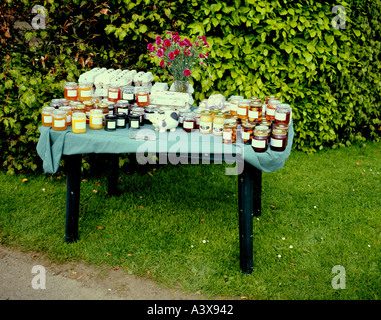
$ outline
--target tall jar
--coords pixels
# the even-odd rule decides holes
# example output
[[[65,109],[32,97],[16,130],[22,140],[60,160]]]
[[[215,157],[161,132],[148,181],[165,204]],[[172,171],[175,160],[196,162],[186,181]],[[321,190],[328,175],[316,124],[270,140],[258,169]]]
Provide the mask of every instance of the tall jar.
[[[254,121],[258,122],[262,121],[262,109],[263,107],[261,102],[257,101],[252,101],[249,108],[248,115],[248,119],[250,122],[254,122]]]
[[[108,93],[107,97],[109,101],[111,101],[115,103],[119,100],[120,100],[121,95],[120,90],[120,86],[116,84],[110,84],[108,89]]]
[[[89,124],[89,120],[90,112],[92,109],[95,109],[95,103],[91,100],[87,100],[89,101],[84,101],[83,104],[85,107],[85,112],[87,120],[86,119],[87,123],[88,124]]]
[[[199,129],[200,125],[201,112],[198,108],[198,110],[196,110],[193,112],[195,119],[196,123],[195,121],[195,129]]]
[[[123,114],[128,115],[128,110],[129,102],[126,100],[120,100],[116,103],[114,112],[117,113],[125,113]]]
[[[196,128],[196,120],[195,116],[193,112],[188,112],[183,115],[183,130],[187,132],[193,132]]]
[[[287,145],[287,132],[284,130],[278,129],[274,129],[272,132],[270,146],[272,151],[284,151]]]
[[[221,136],[223,135],[223,131],[225,118],[224,114],[221,112],[216,114],[215,115],[213,121],[213,134],[217,136]]]
[[[289,124],[291,120],[291,108],[289,104],[284,104],[280,103],[282,104],[278,104],[275,113],[275,123],[280,124],[289,125]]]
[[[137,89],[136,87],[136,92],[135,96],[137,105],[140,107],[144,107],[150,104],[149,95],[149,91],[147,87],[138,87]]]
[[[277,107],[281,102],[278,100],[269,100],[266,107],[266,119],[269,121],[274,121],[275,119],[275,111]]]
[[[244,99],[243,98],[242,96],[232,96],[230,99],[230,111],[231,115],[237,115],[237,111],[240,100]]]
[[[199,129],[201,134],[202,133],[207,134],[212,132],[213,126],[213,117],[211,112],[206,110],[201,112]]]
[[[42,125],[46,127],[51,127],[52,125],[52,112],[56,109],[53,107],[43,107],[42,110],[41,115],[42,121]]]
[[[72,108],[69,106],[63,106],[59,108],[59,110],[63,110],[66,114],[66,121],[67,125],[71,125],[72,123]]]
[[[265,126],[257,126],[254,131],[254,134],[252,140],[252,146],[255,152],[264,152],[267,150],[269,137],[268,136],[267,127]]]
[[[52,129],[58,131],[63,131],[67,129],[66,116],[66,112],[62,110],[54,110],[52,114],[53,120],[52,125]]]
[[[254,133],[254,129],[256,125],[254,123],[246,122],[242,122],[242,138],[244,142],[244,144],[251,144],[251,141]]]
[[[64,96],[66,100],[75,101],[78,99],[78,86],[76,82],[66,82],[64,86]]]
[[[237,115],[239,119],[243,120],[248,118],[248,112],[250,104],[250,100],[248,99],[242,99],[241,101],[240,99],[237,110]]]
[[[125,86],[121,87],[121,98],[122,100],[126,100],[130,103],[128,104],[132,104],[136,103],[135,94],[135,87],[133,86]]]
[[[103,113],[101,109],[91,109],[89,113],[89,129],[95,130],[99,130],[103,128]]]
[[[86,133],[86,117],[85,113],[81,112],[76,112],[78,113],[73,113],[72,118],[72,132],[76,134]]]
[[[229,144],[236,143],[237,133],[237,123],[235,120],[231,119],[227,119],[224,123],[223,134],[223,143]]]
[[[91,100],[92,98],[92,83],[82,82],[78,84],[78,100],[82,102],[85,101]]]

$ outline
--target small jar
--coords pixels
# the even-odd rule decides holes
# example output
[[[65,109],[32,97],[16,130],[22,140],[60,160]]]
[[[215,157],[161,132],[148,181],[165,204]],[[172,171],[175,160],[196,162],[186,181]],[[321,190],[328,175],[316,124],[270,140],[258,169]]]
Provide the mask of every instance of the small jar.
[[[83,104],[85,107],[85,112],[87,120],[86,121],[88,125],[89,123],[89,119],[90,111],[93,109],[95,109],[95,103],[91,100],[86,100],[88,101],[84,101]]]
[[[270,135],[272,128],[272,122],[265,119],[264,119],[258,124],[261,126],[266,126],[267,128],[268,135],[270,136]]]
[[[251,141],[253,136],[255,125],[256,127],[255,123],[245,122],[243,122],[242,125],[242,138],[244,142],[244,144],[251,144]]]
[[[66,82],[64,86],[64,96],[66,100],[75,101],[78,99],[78,86],[76,82]]]
[[[201,112],[199,129],[201,134],[202,133],[207,134],[212,132],[213,126],[213,117],[211,112],[206,110]]]
[[[187,132],[193,132],[196,128],[196,121],[195,114],[191,112],[190,112],[183,114],[183,130]]]
[[[91,109],[89,113],[89,129],[95,130],[99,130],[103,128],[103,113],[101,109]]]
[[[117,118],[117,125],[116,123],[117,128],[126,128],[126,121],[127,115],[124,113],[118,113],[116,114]]]
[[[199,129],[200,125],[201,111],[202,110],[196,110],[192,113],[194,114],[196,123],[195,124],[195,129]]]
[[[79,112],[75,113],[73,113],[72,118],[72,131],[73,133],[78,134],[85,133],[86,131],[86,117],[85,113]]]
[[[188,108],[182,108],[180,109],[179,110],[179,121],[178,126],[181,127],[183,126],[183,120],[184,114],[185,114],[190,111],[189,110]]]
[[[72,108],[69,106],[63,106],[58,109],[61,110],[65,112],[66,114],[66,121],[67,125],[71,125],[72,123]]]
[[[236,143],[237,123],[234,119],[228,119],[224,121],[223,136],[223,143],[229,144]]]
[[[263,107],[261,102],[256,101],[252,101],[249,108],[248,115],[248,120],[251,122],[257,121],[255,122],[261,122],[262,120],[262,109]]]
[[[286,131],[288,133],[289,126],[282,123],[274,123],[273,126],[273,130],[276,129],[280,129]]]
[[[277,105],[281,103],[279,100],[270,100],[267,105],[266,108],[266,119],[269,121],[274,121],[275,119],[275,111],[277,107]]]
[[[85,106],[82,104],[77,104],[73,106],[72,110],[72,114],[77,113],[82,113],[86,115],[85,112]]]
[[[277,105],[275,113],[275,123],[280,124],[289,125],[291,118],[291,108],[289,104],[282,104],[282,103]]]
[[[124,100],[128,101],[129,104],[133,104],[136,103],[135,96],[135,87],[133,86],[124,86],[122,87],[121,88],[121,99]]]
[[[269,129],[265,126],[257,126],[254,131],[254,135],[252,139],[252,146],[255,152],[264,152],[267,150],[268,144],[268,138],[269,140],[267,129]]]
[[[82,82],[78,84],[78,100],[82,102],[85,101],[91,100],[92,98],[92,87],[91,83],[88,83]]]
[[[216,113],[213,120],[213,134],[217,136],[221,136],[223,135],[223,131],[225,118],[224,114],[221,111],[220,113]]]
[[[140,127],[140,114],[130,113],[129,118],[129,127],[132,129],[139,129]]]
[[[53,110],[52,117],[53,117],[52,126],[53,130],[59,131],[63,131],[67,129],[66,116],[66,112],[62,110],[55,110],[54,112]]]
[[[61,99],[52,99],[49,106],[54,108],[57,109],[61,106],[62,106],[61,101]]]
[[[62,99],[58,99],[60,103],[60,106],[69,106],[71,101],[68,100],[64,98],[60,98]]]
[[[270,146],[272,151],[284,151],[286,147],[287,143],[287,132],[284,130],[278,129],[274,129],[272,132]]]
[[[128,111],[129,102],[126,100],[119,100],[115,105],[114,113],[124,113],[125,115],[129,115],[128,114],[129,109]]]
[[[242,120],[243,119],[247,119],[248,117],[248,112],[250,104],[250,100],[248,99],[242,99],[241,101],[240,99],[237,109],[237,114],[238,118]]]
[[[140,121],[139,125],[142,126],[144,125],[144,118],[145,114],[144,109],[143,107],[133,107],[131,110],[131,112],[139,115],[139,123]]]
[[[121,95],[120,92],[120,86],[119,86],[116,84],[110,84],[108,88],[108,93],[107,97],[109,101],[111,101],[115,103],[119,100],[120,100]]]
[[[109,114],[109,105],[107,104],[108,103],[102,102],[98,104],[98,109],[101,109],[103,114],[103,117],[108,114]]]
[[[155,114],[155,110],[157,110],[157,106],[153,105],[147,105],[149,106],[145,107],[144,112],[145,116],[144,117],[144,123],[147,124],[151,124],[151,117]]]
[[[237,111],[240,100],[244,99],[243,98],[242,96],[232,96],[230,99],[230,113],[233,115],[237,115]]]
[[[51,127],[52,125],[52,112],[56,109],[53,107],[43,107],[42,110],[41,115],[42,121],[42,125],[46,127]]]
[[[106,114],[104,118],[104,127],[105,131],[114,131],[116,130],[117,116],[115,115]]]
[[[136,95],[135,93],[136,102],[139,107],[143,107],[149,105],[150,102],[149,97],[149,91],[147,87],[140,87],[136,88]]]

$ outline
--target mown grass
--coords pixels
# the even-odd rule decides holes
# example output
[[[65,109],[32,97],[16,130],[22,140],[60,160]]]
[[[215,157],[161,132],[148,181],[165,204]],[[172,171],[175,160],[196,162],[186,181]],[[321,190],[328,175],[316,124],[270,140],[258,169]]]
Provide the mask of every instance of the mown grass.
[[[66,179],[62,171],[52,176],[40,175],[33,176],[0,174],[0,243],[24,250],[42,251],[55,261],[71,261],[82,260],[92,264],[118,267],[138,276],[151,278],[167,287],[179,287],[189,292],[200,292],[210,298],[223,297],[243,299],[381,299],[381,252],[380,248],[381,216],[381,143],[367,143],[336,150],[327,150],[311,155],[293,151],[282,170],[263,174],[262,216],[254,219],[254,272],[250,275],[241,273],[239,263],[237,176],[224,176],[224,165],[132,166],[129,172],[121,172],[119,185],[122,195],[111,198],[107,193],[107,178],[103,175],[82,178],[79,228],[80,238],[76,243],[68,244],[64,242],[66,187]],[[332,280],[336,274],[332,273],[332,268],[338,264],[345,268],[345,289],[333,289]]]

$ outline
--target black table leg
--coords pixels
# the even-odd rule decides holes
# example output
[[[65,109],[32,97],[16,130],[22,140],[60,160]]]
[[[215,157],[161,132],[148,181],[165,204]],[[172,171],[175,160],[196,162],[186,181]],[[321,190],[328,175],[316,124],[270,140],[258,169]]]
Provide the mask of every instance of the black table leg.
[[[78,230],[79,208],[80,194],[81,172],[81,163],[82,155],[71,155],[66,157],[67,182],[66,203],[66,215],[65,238],[65,242],[70,243],[76,241],[78,238]]]
[[[253,216],[259,216],[261,212],[261,171],[246,162],[245,161],[242,173],[238,177],[239,210],[239,226],[240,248],[240,266],[243,273],[251,274],[253,270]]]
[[[119,155],[117,154],[109,154],[107,155],[108,161],[108,194],[111,196],[119,195],[118,190],[119,168]]]

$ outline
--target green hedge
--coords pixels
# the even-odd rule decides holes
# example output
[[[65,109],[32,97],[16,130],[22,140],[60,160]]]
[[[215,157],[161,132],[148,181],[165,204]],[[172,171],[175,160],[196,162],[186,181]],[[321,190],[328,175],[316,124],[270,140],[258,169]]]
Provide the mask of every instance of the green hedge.
[[[327,2],[279,0],[275,1],[179,1],[175,2],[112,0],[101,3],[89,0],[59,1],[6,1],[0,5],[1,66],[0,75],[0,157],[3,168],[9,172],[38,169],[41,163],[35,151],[37,141],[41,107],[55,97],[62,97],[62,86],[65,81],[78,79],[79,74],[95,66],[153,71],[159,81],[172,81],[168,72],[153,64],[146,47],[157,35],[169,30],[185,35],[205,35],[211,47],[208,66],[211,77],[206,77],[196,70],[193,74],[196,102],[215,92],[220,92],[227,96],[239,94],[249,97],[279,93],[283,100],[290,103],[294,111],[295,149],[311,152],[327,147],[337,147],[368,139],[380,140],[380,66],[380,23],[381,1],[369,1],[349,0],[340,4],[345,8],[345,29],[335,29],[331,23],[338,13],[332,13],[333,5]],[[45,29],[22,30],[15,28],[15,21],[33,21],[32,7],[37,4],[49,10]]]

